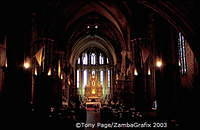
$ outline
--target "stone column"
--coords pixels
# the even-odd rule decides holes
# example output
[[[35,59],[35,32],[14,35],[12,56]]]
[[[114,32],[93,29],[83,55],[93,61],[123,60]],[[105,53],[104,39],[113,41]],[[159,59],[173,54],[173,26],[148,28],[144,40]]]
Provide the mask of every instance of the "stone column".
[[[126,50],[122,50],[121,54],[122,58],[121,67],[121,77],[123,78],[125,76],[126,72]]]
[[[135,75],[134,80],[135,78],[135,101],[136,109],[139,111],[146,111],[147,108],[146,103],[145,85],[145,79],[144,70],[144,66],[142,60],[141,50],[140,45],[143,41],[143,39],[141,38],[138,38],[134,39],[133,43],[134,48],[133,52],[134,51],[135,67],[137,69],[137,73],[139,74]]]
[[[30,42],[28,38],[30,34],[31,27],[29,28],[28,24],[31,19],[28,15],[28,10],[25,14],[25,12],[21,12],[16,9],[17,10],[8,13],[5,15],[9,16],[7,23],[5,24],[7,32],[7,72],[5,78],[5,89],[3,93],[3,97],[1,97],[1,109],[3,113],[1,114],[4,121],[7,118],[13,117],[13,120],[18,119],[16,120],[21,120],[17,117],[23,118],[23,115],[26,115],[27,109],[29,102],[30,93],[29,93],[31,89],[31,72],[28,68],[28,70],[24,70],[23,66],[24,60],[24,58],[29,55],[25,55],[25,53]],[[5,117],[2,115],[6,114]]]
[[[162,60],[163,64],[160,68],[156,68],[155,79],[156,77],[156,91],[158,103],[158,110],[160,118],[165,119],[175,119],[179,110],[177,109],[179,104],[180,80],[179,70],[178,63],[178,58],[176,57],[174,48],[177,48],[177,37],[174,37],[177,35],[176,30],[175,30],[169,25],[160,19],[156,19],[162,21],[157,25],[156,26],[156,41],[155,45],[157,54]],[[160,26],[161,27],[163,28],[161,30]]]

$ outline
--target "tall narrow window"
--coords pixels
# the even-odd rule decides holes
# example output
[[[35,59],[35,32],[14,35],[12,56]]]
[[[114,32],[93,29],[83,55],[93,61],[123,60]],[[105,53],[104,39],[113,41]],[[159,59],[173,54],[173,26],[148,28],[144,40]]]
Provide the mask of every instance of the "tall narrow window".
[[[77,61],[77,64],[80,64],[80,56]]]
[[[109,64],[109,59],[107,57],[106,61],[107,59],[107,64]]]
[[[99,64],[104,64],[104,60],[102,54],[100,52],[99,60]]]
[[[180,70],[181,74],[185,74],[187,71],[186,56],[186,55],[185,40],[183,35],[180,33],[179,32],[178,41],[178,54],[179,56],[178,63],[180,67]]]
[[[110,87],[110,70],[108,70],[108,81],[107,79],[108,83],[108,87]]]
[[[100,82],[103,87],[103,75],[104,77],[103,72],[101,69],[100,74]]]
[[[77,88],[79,88],[80,83],[80,79],[79,70],[77,70]]]
[[[112,59],[108,58],[109,56],[109,55],[99,48],[93,47],[89,48],[88,48],[81,52],[80,53],[79,58],[77,58],[76,65],[76,73],[75,71],[76,77],[76,81],[75,81],[77,89],[80,95],[80,96],[85,97],[87,94],[89,89],[87,89],[88,82],[89,83],[91,83],[90,80],[91,82],[91,78],[95,78],[96,81],[92,83],[94,86],[98,84],[99,85],[100,84],[102,88],[102,96],[103,98],[110,94],[110,92],[109,90],[112,86],[112,63],[111,65]],[[90,90],[89,93],[91,92]]]
[[[87,70],[84,70],[83,75],[83,87],[84,89],[87,84]]]
[[[88,64],[88,58],[87,53],[83,53],[83,64],[86,65]]]
[[[91,56],[91,64],[94,65],[96,64],[96,57],[95,53],[92,53]]]

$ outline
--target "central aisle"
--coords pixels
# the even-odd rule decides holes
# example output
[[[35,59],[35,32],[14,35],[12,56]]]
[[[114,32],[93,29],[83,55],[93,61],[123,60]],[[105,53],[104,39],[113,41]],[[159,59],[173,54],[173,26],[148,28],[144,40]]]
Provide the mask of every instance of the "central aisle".
[[[101,122],[100,113],[100,112],[91,111],[87,111],[87,122],[86,120],[87,125],[89,123],[97,124],[95,123]],[[95,128],[97,127],[93,128],[87,128],[84,130],[100,130],[100,128]]]

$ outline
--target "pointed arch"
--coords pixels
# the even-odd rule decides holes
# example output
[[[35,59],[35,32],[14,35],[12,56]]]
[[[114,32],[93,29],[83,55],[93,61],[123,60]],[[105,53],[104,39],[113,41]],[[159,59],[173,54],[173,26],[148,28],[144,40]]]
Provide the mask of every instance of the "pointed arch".
[[[73,45],[71,55],[69,61],[72,67],[75,67],[76,61],[80,55],[85,49],[93,47],[96,47],[102,50],[108,55],[110,59],[112,59],[113,64],[116,65],[117,63],[117,59],[115,51],[111,43],[105,40],[100,37],[97,36],[93,37],[88,36],[76,42],[74,46]]]
[[[67,21],[67,23],[65,27],[65,31],[67,31],[70,27],[72,25],[77,21],[83,16],[85,16],[93,12],[105,18],[109,21],[115,26],[119,33],[121,37],[122,41],[122,45],[126,45],[126,41],[127,41],[124,35],[124,30],[128,29],[127,28],[127,21],[125,17],[119,9],[112,7],[113,8],[109,7],[112,5],[109,5],[104,2],[101,2],[93,1],[86,4],[81,3],[82,7],[78,8],[79,9],[71,13],[74,15],[70,15],[67,19],[70,21]],[[127,46],[123,46],[125,47]]]

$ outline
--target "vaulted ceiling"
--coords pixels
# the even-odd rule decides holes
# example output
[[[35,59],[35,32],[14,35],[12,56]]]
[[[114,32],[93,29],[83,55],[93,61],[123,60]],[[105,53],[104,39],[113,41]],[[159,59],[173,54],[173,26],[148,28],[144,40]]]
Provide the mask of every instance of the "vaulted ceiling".
[[[142,23],[146,22],[145,16],[145,10],[152,12],[160,16],[170,24],[177,30],[182,32],[188,40],[194,43],[198,40],[199,33],[200,22],[197,18],[200,10],[200,4],[199,0],[173,0],[169,1],[159,0],[95,0],[56,0],[48,1],[46,0],[37,2],[31,0],[28,2],[16,2],[12,4],[8,2],[2,4],[1,12],[2,16],[6,19],[4,23],[8,23],[12,24],[13,19],[8,17],[18,16],[22,23],[25,17],[31,19],[30,14],[34,12],[37,14],[37,20],[40,24],[39,28],[41,28],[46,35],[52,37],[57,38],[60,43],[69,44],[73,44],[77,39],[81,39],[89,34],[91,30],[87,29],[88,24],[91,26],[98,25],[99,28],[94,32],[99,36],[110,41],[112,43],[114,43],[122,48],[127,49],[129,40],[132,39],[137,31],[139,32],[142,27],[138,29],[135,25],[137,19],[140,19],[138,23]],[[192,48],[196,49],[198,53],[199,46],[192,44]],[[19,12],[19,8],[23,10]],[[4,31],[4,26],[1,25]],[[8,11],[12,10],[11,13]]]

